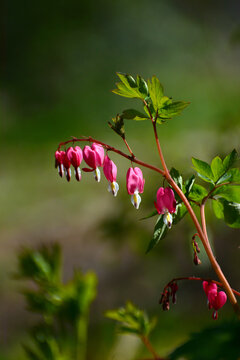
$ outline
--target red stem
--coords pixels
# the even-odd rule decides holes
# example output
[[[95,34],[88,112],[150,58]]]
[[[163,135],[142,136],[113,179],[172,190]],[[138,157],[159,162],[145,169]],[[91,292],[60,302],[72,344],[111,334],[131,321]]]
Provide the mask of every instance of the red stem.
[[[164,288],[163,292],[169,287],[171,283],[178,281],[185,280],[202,281],[206,281],[214,283],[219,286],[223,288],[224,288],[223,284],[217,281],[210,279],[203,278],[199,277],[178,277],[173,279],[169,282],[168,283]],[[238,296],[240,296],[240,292],[236,291],[237,290],[232,289],[232,292]]]
[[[97,143],[103,146],[106,150],[115,152],[116,153],[124,157],[129,160],[142,166],[148,168],[157,172],[161,174],[162,175],[164,175],[164,172],[160,169],[154,166],[137,159],[134,155],[132,156],[130,156],[123,152],[107,144],[97,140],[91,137],[86,137],[82,138],[74,138],[70,140],[63,142],[60,143],[58,147],[58,150],[60,150],[61,146],[63,146],[69,143],[88,141]]]

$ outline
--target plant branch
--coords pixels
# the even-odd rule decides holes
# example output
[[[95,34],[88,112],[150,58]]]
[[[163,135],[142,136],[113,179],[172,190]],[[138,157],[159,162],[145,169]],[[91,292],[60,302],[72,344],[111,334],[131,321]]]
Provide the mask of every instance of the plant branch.
[[[103,146],[106,150],[111,151],[112,151],[137,164],[155,171],[159,173],[164,176],[164,171],[154,166],[137,159],[134,155],[132,156],[130,156],[123,152],[107,144],[97,140],[91,137],[76,138],[74,137],[73,139],[63,142],[60,143],[58,147],[58,150],[60,150],[62,146],[64,146],[72,142],[85,142],[89,141],[90,142],[94,142],[99,144]]]
[[[153,356],[154,360],[164,360],[160,358],[159,357],[155,351],[149,340],[147,336],[142,336],[140,337],[142,341],[148,350]]]
[[[180,197],[184,203],[193,221],[200,239],[201,239],[203,245],[205,250],[213,269],[217,275],[223,286],[232,305],[234,310],[240,319],[240,309],[238,305],[237,300],[229,284],[218,263],[213,253],[207,237],[206,226],[201,227],[195,213],[192,208],[188,200],[182,191],[174,181],[171,176],[166,165],[164,157],[161,149],[156,127],[156,123],[152,120],[155,137],[159,153],[160,158],[164,171],[165,178],[177,193]],[[205,215],[202,219],[204,226],[205,219]],[[201,208],[204,216],[204,206]],[[211,191],[208,195],[210,196]]]
[[[223,284],[221,282],[213,280],[208,278],[196,277],[178,277],[173,279],[164,287],[163,292],[171,285],[171,283],[184,280],[201,281],[206,281],[214,283],[219,286],[223,288],[224,288]],[[232,289],[232,292],[238,296],[240,297],[240,292],[239,292],[236,290]]]

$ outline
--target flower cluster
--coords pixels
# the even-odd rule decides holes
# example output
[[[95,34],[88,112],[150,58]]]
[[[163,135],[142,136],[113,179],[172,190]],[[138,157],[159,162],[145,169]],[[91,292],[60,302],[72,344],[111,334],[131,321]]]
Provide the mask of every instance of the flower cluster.
[[[79,146],[69,147],[66,151],[58,150],[55,153],[55,167],[58,168],[58,172],[61,177],[65,174],[67,181],[70,181],[71,177],[71,165],[73,166],[77,182],[81,180],[81,173],[80,166],[83,159],[89,167],[81,169],[85,172],[93,172],[96,181],[100,183],[101,177],[100,167],[103,167],[103,172],[108,182],[108,191],[112,193],[114,197],[118,194],[119,186],[116,181],[117,177],[117,165],[110,159],[108,155],[105,155],[103,145],[93,142],[91,146],[86,145],[82,150]],[[165,224],[170,228],[172,224],[172,216],[171,214],[176,212],[176,202],[173,190],[169,187],[164,188],[160,187],[157,192],[157,198],[155,205],[158,213],[164,215],[163,219]],[[130,167],[127,172],[126,179],[126,185],[128,194],[131,195],[131,202],[136,209],[139,209],[141,198],[140,194],[143,194],[145,182],[141,169],[137,167]]]
[[[213,308],[214,310],[212,316],[215,321],[218,317],[218,310],[225,304],[227,300],[227,296],[225,292],[223,291],[218,291],[218,288],[216,284],[210,281],[203,281],[203,289],[207,297],[208,301],[208,308],[211,309]]]

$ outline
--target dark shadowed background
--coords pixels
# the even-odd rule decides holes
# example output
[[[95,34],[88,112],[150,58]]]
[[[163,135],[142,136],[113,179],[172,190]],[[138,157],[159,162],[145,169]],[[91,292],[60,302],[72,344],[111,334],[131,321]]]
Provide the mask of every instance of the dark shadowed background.
[[[145,251],[153,229],[154,220],[138,221],[152,210],[156,192],[163,180],[150,171],[144,170],[146,184],[139,212],[134,209],[125,190],[125,175],[130,163],[114,155],[111,156],[118,166],[119,194],[116,199],[109,195],[105,178],[100,184],[96,184],[91,174],[84,174],[81,183],[60,179],[54,168],[54,153],[59,142],[74,136],[90,135],[124,150],[124,145],[107,125],[107,121],[125,108],[141,105],[137,101],[121,98],[110,92],[117,80],[116,70],[148,78],[155,74],[164,85],[166,94],[177,100],[191,101],[191,105],[178,117],[159,127],[160,138],[169,167],[174,166],[186,176],[192,173],[191,155],[209,162],[216,155],[224,156],[239,145],[240,84],[239,79],[240,31],[239,16],[240,4],[236,1],[165,1],[161,0],[83,1],[3,1],[0,6],[1,73],[0,96],[1,122],[0,229],[1,233],[0,270],[0,360],[25,359],[21,344],[26,337],[26,328],[36,320],[25,310],[23,298],[19,293],[20,285],[10,277],[16,269],[16,256],[22,245],[35,246],[41,243],[59,242],[63,248],[65,281],[71,277],[74,267],[95,270],[99,278],[98,296],[92,308],[89,335],[89,359],[129,360],[141,355],[142,347],[135,338],[115,336],[113,324],[102,316],[105,310],[119,306],[129,299],[158,317],[158,325],[152,340],[160,354],[164,355],[188,338],[189,334],[211,323],[211,315],[207,310],[201,284],[182,284],[176,306],[163,313],[157,302],[162,288],[173,277],[190,275],[213,276],[206,258],[201,254],[202,265],[198,269],[193,265],[190,241],[194,228],[189,218],[185,218],[177,228],[173,228],[170,233],[157,248],[145,256]],[[207,210],[209,236],[214,245],[216,256],[233,287],[239,288],[238,266],[239,262],[238,232],[215,219],[210,206]],[[136,155],[143,160],[159,165],[151,127],[147,122],[130,122],[126,123],[127,138]],[[220,314],[219,322],[232,316],[232,308],[227,304]],[[94,349],[98,349],[97,355],[93,356]]]

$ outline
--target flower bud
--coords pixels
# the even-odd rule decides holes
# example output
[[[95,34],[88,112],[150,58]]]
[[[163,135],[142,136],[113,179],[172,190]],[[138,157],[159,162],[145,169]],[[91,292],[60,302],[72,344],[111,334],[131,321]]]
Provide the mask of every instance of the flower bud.
[[[139,193],[143,193],[144,189],[145,179],[143,179],[143,175],[141,169],[137,167],[133,168],[129,168],[127,172],[126,180],[127,190],[129,195],[131,195],[131,201],[133,205],[136,209],[138,209],[141,201],[141,197],[140,197]]]
[[[117,182],[116,183],[117,171],[117,167],[113,161],[106,155],[104,160],[103,171],[105,176],[109,183],[108,187],[108,191],[112,193],[114,195],[112,196],[117,196],[118,190],[119,190],[119,186]]]
[[[85,146],[83,150],[83,157],[85,161],[90,167],[90,171],[94,171],[94,176],[96,181],[99,182],[101,177],[100,172],[98,168],[102,166],[103,166],[104,158],[104,149],[101,144],[93,143],[91,147],[89,146]]]
[[[81,179],[81,171],[79,167],[82,161],[83,157],[82,151],[80,147],[78,146],[77,145],[74,149],[73,147],[68,148],[67,153],[68,160],[70,161],[73,166],[75,170],[75,176],[77,181],[80,181]]]

